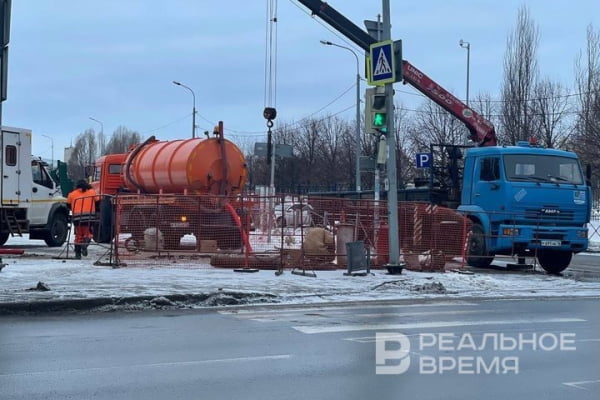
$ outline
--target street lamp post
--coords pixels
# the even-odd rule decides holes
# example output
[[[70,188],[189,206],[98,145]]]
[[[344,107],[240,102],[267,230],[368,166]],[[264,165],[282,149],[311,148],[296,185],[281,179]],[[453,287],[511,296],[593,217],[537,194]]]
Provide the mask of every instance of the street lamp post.
[[[51,163],[53,169],[54,167],[54,142],[52,137],[47,135],[42,134],[42,136],[47,138],[51,140]]]
[[[465,48],[467,51],[467,55],[466,86],[466,105],[469,106],[469,80],[470,58],[470,42],[467,42],[461,39],[459,42],[460,47]]]
[[[356,59],[356,120],[355,143],[355,188],[357,192],[361,192],[360,160],[361,149],[360,144],[360,79],[359,58],[355,51],[348,47],[337,44],[329,41],[321,40],[320,42],[325,45],[338,47],[352,52]]]
[[[103,133],[103,123],[100,121],[92,117],[89,117],[89,119],[96,122],[100,124],[101,130],[100,132]]]
[[[101,127],[100,134],[100,152],[103,152],[105,149],[105,141],[103,131],[103,125],[102,121],[96,119],[92,117],[89,117],[89,119],[95,122],[100,124],[100,129]]]
[[[196,137],[195,133],[196,129],[196,124],[195,120],[196,116],[195,98],[195,94],[193,90],[189,87],[177,81],[173,81],[173,84],[183,87],[190,91],[193,97],[193,104],[192,133],[192,138]]]
[[[92,117],[89,117],[89,119],[96,122],[100,124],[101,130],[100,132],[102,136],[103,134],[103,123],[100,121]]]

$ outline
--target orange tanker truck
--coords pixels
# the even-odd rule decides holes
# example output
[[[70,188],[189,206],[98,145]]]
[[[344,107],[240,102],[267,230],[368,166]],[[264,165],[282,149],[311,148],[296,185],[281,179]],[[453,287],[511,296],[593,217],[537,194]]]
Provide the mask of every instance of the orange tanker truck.
[[[148,228],[160,231],[165,249],[178,249],[182,235],[194,234],[197,240],[216,240],[219,248],[224,249],[241,247],[245,233],[236,209],[240,209],[237,199],[241,193],[247,180],[247,166],[242,152],[235,144],[223,137],[223,125],[220,121],[212,137],[169,141],[159,141],[151,137],[127,153],[106,155],[97,159],[92,185],[99,194],[115,196],[116,201],[106,197],[101,205],[101,229],[97,229],[95,239],[100,242],[109,242],[115,232],[131,234],[128,246],[139,247]],[[115,222],[119,229],[114,229]]]

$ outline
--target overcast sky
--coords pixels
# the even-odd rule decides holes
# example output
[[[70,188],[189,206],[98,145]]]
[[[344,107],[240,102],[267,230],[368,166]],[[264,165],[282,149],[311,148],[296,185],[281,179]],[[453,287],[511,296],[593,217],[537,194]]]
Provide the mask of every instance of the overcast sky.
[[[264,140],[265,123],[263,116],[265,84],[266,0],[13,0],[10,43],[8,100],[3,103],[2,124],[32,129],[34,154],[50,159],[52,141],[55,159],[62,159],[63,150],[80,133],[90,128],[99,131],[101,126],[88,117],[102,121],[105,134],[109,135],[120,125],[165,140],[191,137],[192,94],[171,82],[175,79],[192,88],[196,96],[198,133],[209,129],[220,120],[224,121],[227,135],[236,142],[245,144]],[[392,38],[403,40],[404,57],[458,97],[464,100],[466,91],[466,50],[459,46],[460,38],[470,42],[470,98],[483,91],[498,99],[507,36],[514,28],[519,7],[525,3],[540,31],[538,58],[541,76],[557,80],[569,87],[573,86],[574,60],[586,43],[586,29],[589,24],[600,30],[600,0],[440,0],[418,1],[392,0]],[[363,70],[362,50],[331,31],[321,20],[310,17],[305,8],[293,0],[278,0],[277,96],[278,122],[293,122],[310,115],[317,117],[337,113],[349,121],[354,119],[356,60],[349,51],[318,43],[323,39],[354,48],[359,56],[361,75]],[[330,0],[329,4],[362,28],[364,19],[375,20],[381,11],[381,1]],[[396,84],[396,100],[408,105],[422,100],[411,87]]]

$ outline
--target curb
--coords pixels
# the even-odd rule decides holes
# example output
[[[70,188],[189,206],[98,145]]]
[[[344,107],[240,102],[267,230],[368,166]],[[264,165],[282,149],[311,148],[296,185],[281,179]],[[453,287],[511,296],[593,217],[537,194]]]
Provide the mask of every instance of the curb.
[[[173,308],[181,311],[190,310],[194,312],[262,308],[278,309],[287,308],[296,309],[322,307],[337,307],[367,305],[386,305],[395,304],[399,306],[407,304],[454,301],[512,301],[557,300],[568,301],[590,299],[600,299],[600,295],[593,295],[575,296],[571,295],[559,296],[508,296],[486,297],[450,297],[403,299],[365,300],[304,303],[277,303],[275,295],[260,293],[236,292],[216,292],[204,294],[182,294],[158,296],[139,296],[131,297],[54,300],[35,302],[0,303],[0,317],[27,314],[42,314],[58,312],[85,312],[104,306],[132,306],[156,300],[153,304],[157,306],[177,306],[173,302],[194,302],[198,303],[205,302],[216,295],[224,294],[247,298],[252,296],[260,300],[253,303],[233,302],[229,304],[206,304],[197,307]],[[260,301],[261,297],[271,298],[272,302],[266,301]],[[139,311],[152,311],[149,309],[140,309]]]
[[[268,293],[250,292],[220,291],[200,294],[178,294],[157,296],[151,295],[124,297],[74,299],[52,300],[32,302],[22,302],[0,303],[0,316],[23,314],[37,314],[59,312],[82,312],[105,306],[123,306],[152,305],[158,308],[162,306],[176,306],[181,302],[198,304],[205,303],[204,307],[211,309],[224,306],[238,306],[246,304],[243,300],[252,299],[257,302],[251,304],[277,304],[276,302],[271,303],[267,300],[276,301],[277,296]]]

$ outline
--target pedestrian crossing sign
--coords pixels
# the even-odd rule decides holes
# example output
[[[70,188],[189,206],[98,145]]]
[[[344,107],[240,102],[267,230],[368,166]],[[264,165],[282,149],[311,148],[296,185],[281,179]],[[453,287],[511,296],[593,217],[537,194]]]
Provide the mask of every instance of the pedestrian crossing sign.
[[[393,46],[394,45],[392,40],[375,43],[370,46],[370,63],[369,67],[370,73],[370,84],[377,85],[381,85],[395,82],[395,64]]]

